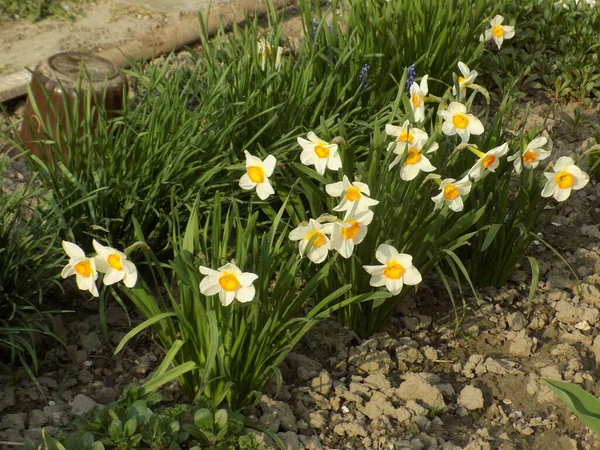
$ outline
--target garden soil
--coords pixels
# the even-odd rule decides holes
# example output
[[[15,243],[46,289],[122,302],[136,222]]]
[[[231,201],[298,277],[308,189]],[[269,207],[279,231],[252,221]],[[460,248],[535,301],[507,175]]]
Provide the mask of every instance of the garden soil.
[[[466,308],[454,308],[442,285],[433,278],[426,279],[400,306],[385,331],[363,340],[332,321],[317,327],[286,360],[282,367],[283,387],[269,386],[258,405],[247,414],[279,435],[289,449],[506,450],[590,450],[600,448],[600,442],[548,389],[541,378],[571,381],[600,397],[600,206],[600,185],[593,176],[589,185],[573,194],[528,252],[540,261],[540,280],[531,306],[527,301],[531,276],[526,265],[515,272],[505,287],[480,289],[477,298],[467,298]],[[149,332],[130,342],[118,356],[111,351],[133,324],[116,304],[110,306],[106,316],[110,332],[106,337],[99,328],[98,303],[85,298],[69,279],[63,285],[67,295],[57,295],[55,307],[76,312],[56,317],[56,329],[68,346],[47,351],[38,380],[48,401],[44,400],[28,377],[15,378],[16,368],[0,363],[0,442],[20,442],[39,436],[43,426],[52,434],[72,422],[74,417],[117,399],[127,383],[148,381],[165,352]],[[572,114],[576,105],[558,105],[547,99],[536,99],[528,110],[523,102],[520,114],[528,114],[528,127],[546,128],[557,155],[581,155],[590,145],[590,135],[584,126],[573,126],[561,117],[562,110]],[[28,177],[26,164],[16,161],[4,177],[4,188],[19,188]],[[175,383],[162,389],[166,402],[177,402],[183,396]],[[596,106],[582,110],[584,121],[600,123],[600,109]],[[541,238],[552,244],[572,267],[575,273],[541,242]],[[23,102],[15,102],[6,120],[18,120]],[[259,433],[256,438],[274,449],[267,436]]]

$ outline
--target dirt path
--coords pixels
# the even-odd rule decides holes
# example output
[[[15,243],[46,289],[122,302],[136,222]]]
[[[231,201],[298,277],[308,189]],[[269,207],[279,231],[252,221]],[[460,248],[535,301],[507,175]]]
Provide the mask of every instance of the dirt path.
[[[226,0],[152,0],[98,0],[97,2],[85,4],[73,22],[50,18],[34,23],[26,19],[0,23],[0,75],[16,72],[28,67],[32,68],[41,60],[61,51],[99,51],[114,47],[126,42],[133,41],[143,33],[157,31],[182,14],[193,14],[197,11],[207,9],[211,3],[211,10],[230,2]]]

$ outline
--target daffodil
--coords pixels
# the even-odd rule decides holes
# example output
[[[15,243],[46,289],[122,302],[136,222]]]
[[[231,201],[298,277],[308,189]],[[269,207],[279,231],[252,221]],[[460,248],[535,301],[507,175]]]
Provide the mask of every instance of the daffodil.
[[[63,240],[62,243],[63,248],[69,257],[70,258],[68,263],[63,269],[61,273],[62,278],[66,278],[74,274],[76,275],[76,282],[79,289],[84,290],[88,290],[93,296],[98,297],[99,295],[95,282],[98,277],[98,275],[94,258],[88,258],[80,247],[73,243]]]
[[[390,136],[396,137],[396,140],[390,143],[387,150],[400,154],[408,147],[417,145],[420,143],[424,144],[428,139],[428,134],[424,131],[411,125],[407,119],[402,126],[397,126],[389,124],[386,124],[385,131]]]
[[[490,22],[491,27],[485,31],[485,34],[480,36],[480,41],[488,41],[493,39],[497,46],[499,50],[504,40],[505,39],[509,39],[515,36],[514,26],[503,26],[502,24],[504,20],[503,16],[497,14]]]
[[[93,239],[93,246],[97,253],[95,260],[96,267],[99,272],[104,273],[103,282],[106,285],[110,285],[122,280],[125,286],[131,288],[135,286],[138,274],[135,266],[132,262],[128,260],[126,255],[122,252],[110,247],[104,246]]]
[[[446,179],[441,182],[440,187],[441,192],[436,196],[431,198],[435,203],[434,209],[438,209],[447,204],[451,210],[455,212],[459,212],[463,210],[464,206],[461,196],[469,193],[471,189],[472,185],[467,175],[462,179],[458,181],[451,178]]]
[[[449,136],[457,134],[460,136],[462,143],[468,143],[471,134],[480,135],[485,131],[480,120],[473,115],[468,113],[465,105],[457,102],[451,102],[447,109],[437,113],[445,120],[442,126],[443,133]]]
[[[415,122],[419,122],[423,120],[425,116],[425,107],[424,98],[428,93],[428,85],[427,83],[428,75],[424,75],[421,80],[420,85],[415,82],[414,81],[412,85],[409,92],[410,96],[410,102],[413,112]]]
[[[539,136],[532,140],[527,146],[523,153],[519,152],[512,155],[507,158],[508,161],[514,161],[514,168],[517,173],[521,173],[522,166],[529,169],[536,168],[542,160],[546,159],[552,152],[542,149],[548,143],[547,138],[543,136]]]
[[[318,264],[324,261],[327,257],[331,242],[328,236],[333,232],[333,223],[321,224],[313,219],[310,219],[308,224],[299,226],[290,232],[289,238],[294,241],[299,241],[299,248],[301,256],[304,256],[309,243],[312,239],[312,245],[306,256],[313,262]]]
[[[264,200],[274,193],[274,190],[270,183],[269,178],[272,174],[274,170],[276,162],[276,158],[271,155],[267,156],[264,161],[257,157],[252,155],[247,151],[245,151],[246,161],[246,173],[239,179],[239,186],[245,190],[250,190],[256,188],[257,195],[262,200]]]
[[[343,222],[334,222],[331,240],[331,248],[337,250],[343,258],[348,258],[353,254],[354,246],[361,243],[366,235],[368,226],[371,222],[374,215],[369,209],[345,218]]]
[[[547,181],[541,194],[542,197],[548,197],[553,196],[557,202],[565,201],[570,195],[572,190],[578,190],[584,187],[589,181],[589,176],[574,164],[573,158],[563,156],[554,164],[554,172],[544,172]]]
[[[271,44],[264,39],[260,39],[257,46],[258,48],[258,52],[261,56],[261,67],[262,71],[265,71],[266,67],[267,60],[272,53],[272,48]],[[283,53],[283,49],[280,45],[277,50],[275,65],[276,70],[279,70],[281,62],[281,58]]]
[[[408,147],[408,153],[400,169],[400,176],[402,180],[410,181],[417,177],[420,171],[427,172],[432,172],[436,169],[421,151],[420,145]],[[390,170],[401,161],[402,157],[399,154],[389,166]],[[435,148],[437,148],[437,143],[435,143]]]
[[[351,211],[354,213],[358,213],[362,211],[367,210],[372,206],[376,205],[380,202],[369,197],[370,193],[370,190],[367,184],[360,182],[350,182],[347,176],[343,175],[343,181],[325,185],[326,192],[333,197],[342,197],[341,203],[332,209],[338,212],[347,211]]]
[[[242,272],[234,263],[229,263],[216,270],[202,266],[199,269],[201,274],[207,276],[200,281],[200,292],[207,296],[218,294],[220,301],[223,306],[228,306],[236,299],[243,303],[252,301],[255,295],[255,290],[253,283],[259,276],[249,272]]]
[[[478,72],[474,70],[469,70],[468,66],[462,62],[458,62],[458,67],[462,75],[458,77],[459,87],[459,99],[464,99],[466,95],[466,91],[469,86],[473,83],[478,74]],[[457,95],[456,86],[453,86],[452,93],[455,97]]]
[[[309,140],[299,137],[297,139],[303,150],[300,156],[301,162],[305,165],[314,165],[317,172],[322,176],[325,172],[326,168],[333,170],[337,170],[342,167],[341,159],[338,153],[338,144],[330,144],[317,137],[314,132],[309,132],[307,136]]]
[[[376,249],[376,258],[382,265],[363,266],[366,271],[371,275],[370,285],[374,287],[384,286],[394,295],[398,295],[402,290],[404,285],[418,285],[422,280],[421,273],[412,265],[412,256],[398,252],[392,245],[382,244]]]
[[[469,170],[468,175],[475,181],[481,178],[486,170],[494,172],[499,165],[500,159],[503,156],[508,152],[508,144],[505,143],[500,146],[493,148],[485,153],[480,152],[479,158],[473,167]]]

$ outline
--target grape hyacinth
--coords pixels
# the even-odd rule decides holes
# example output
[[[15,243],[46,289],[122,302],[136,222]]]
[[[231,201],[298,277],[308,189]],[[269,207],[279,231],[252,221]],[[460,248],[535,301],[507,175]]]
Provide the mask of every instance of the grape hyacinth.
[[[413,64],[407,70],[407,78],[405,84],[405,91],[409,91],[414,81],[416,75],[416,71]]]
[[[367,74],[368,70],[372,67],[369,65],[365,64],[362,68],[359,75],[359,82],[361,87],[365,88],[367,83]]]
[[[316,19],[313,20],[312,29],[312,37],[313,41],[315,41],[319,24],[318,20]]]

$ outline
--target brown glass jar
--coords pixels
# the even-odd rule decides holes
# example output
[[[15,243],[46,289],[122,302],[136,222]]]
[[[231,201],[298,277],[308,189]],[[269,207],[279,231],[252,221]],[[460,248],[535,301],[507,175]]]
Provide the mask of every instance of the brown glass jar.
[[[113,63],[96,55],[77,52],[66,52],[57,54],[39,63],[33,72],[28,96],[24,111],[20,134],[20,138],[31,153],[42,159],[52,160],[51,146],[40,144],[39,140],[60,140],[64,162],[68,157],[68,144],[60,136],[56,136],[57,127],[76,126],[80,137],[86,129],[93,131],[98,118],[96,113],[89,119],[91,122],[88,127],[81,123],[84,119],[83,111],[86,105],[86,96],[91,95],[90,99],[92,106],[102,104],[102,109],[110,117],[123,108],[123,97],[126,93],[127,87],[126,78]],[[68,108],[64,108],[66,103],[70,104],[71,112],[76,105],[80,113],[76,124],[68,118]]]

